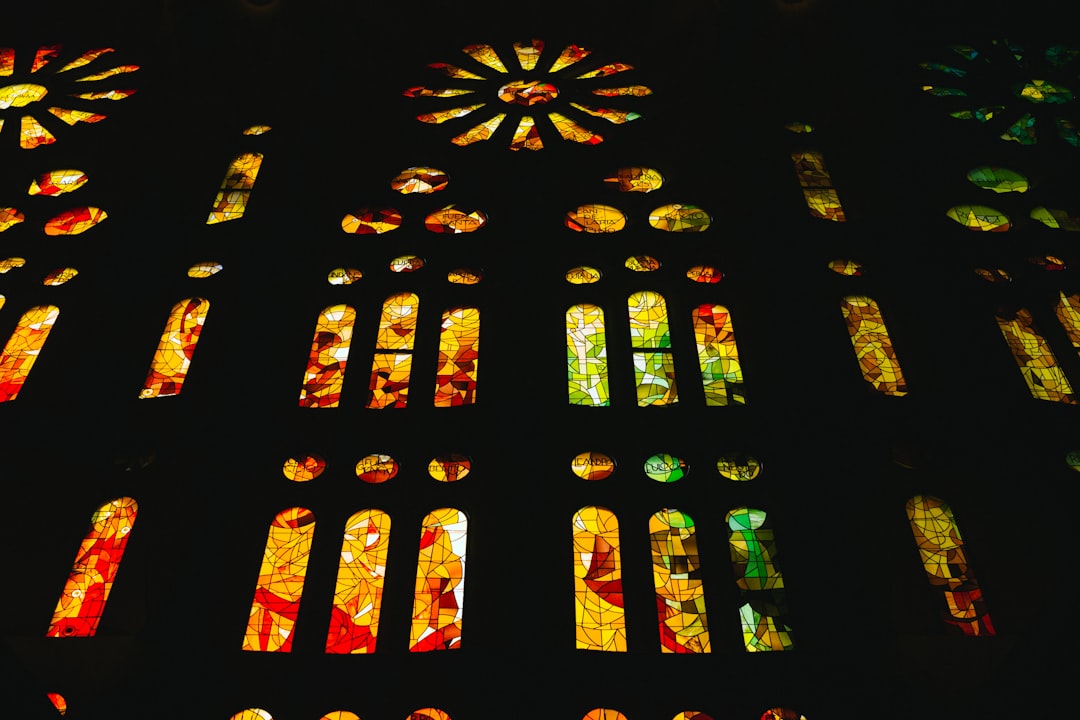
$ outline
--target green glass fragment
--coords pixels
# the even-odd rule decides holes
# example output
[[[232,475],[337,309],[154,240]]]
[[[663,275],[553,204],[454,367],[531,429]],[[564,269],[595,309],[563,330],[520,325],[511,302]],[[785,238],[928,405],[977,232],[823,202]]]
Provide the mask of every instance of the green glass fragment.
[[[1036,143],[1035,124],[1035,119],[1030,113],[1026,113],[1021,117],[1002,134],[1000,139],[1015,141],[1023,145],[1032,145]]]
[[[972,60],[980,54],[974,47],[967,45],[957,45],[951,45],[950,49],[959,54],[967,60]]]
[[[1033,209],[1030,213],[1030,217],[1053,229],[1062,229],[1068,231],[1080,231],[1080,218],[1073,218],[1065,210],[1047,208],[1040,206]]]
[[[966,71],[940,63],[930,62],[920,63],[919,67],[924,69],[938,71],[957,77],[963,77],[967,74]]]
[[[929,85],[925,85],[921,88],[926,92],[934,96],[940,97],[955,96],[967,96],[967,93],[961,89],[941,87]]]
[[[1028,179],[1023,175],[1010,169],[986,166],[971,169],[967,174],[967,179],[978,187],[999,193],[1012,192],[1025,193],[1029,188]]]
[[[1064,104],[1073,100],[1073,93],[1066,87],[1044,80],[1034,79],[1015,90],[1015,94],[1033,103]]]
[[[644,464],[644,470],[647,476],[656,481],[668,483],[678,481],[686,475],[687,465],[684,460],[666,453],[658,453],[649,457]]]
[[[1080,50],[1068,47],[1059,44],[1048,47],[1045,52],[1046,59],[1053,67],[1062,67],[1080,55]]]
[[[967,120],[973,119],[982,122],[986,122],[994,117],[996,112],[1005,109],[1006,106],[998,105],[979,108],[975,110],[962,110],[950,113],[950,117]]]
[[[958,205],[946,210],[946,216],[967,228],[976,231],[1000,232],[1009,230],[1010,220],[1005,214],[998,210],[986,206],[970,205]]]
[[[1074,147],[1080,148],[1080,135],[1074,123],[1066,119],[1056,119],[1056,125],[1059,137]]]

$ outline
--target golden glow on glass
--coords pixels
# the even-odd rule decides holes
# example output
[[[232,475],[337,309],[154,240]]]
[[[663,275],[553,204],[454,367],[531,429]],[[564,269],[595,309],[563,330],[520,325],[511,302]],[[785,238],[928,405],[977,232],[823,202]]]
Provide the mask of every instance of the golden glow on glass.
[[[364,654],[375,652],[386,571],[391,523],[389,515],[379,510],[370,509],[357,512],[347,520],[341,549],[337,579],[325,652],[340,654]]]
[[[631,345],[634,349],[633,360],[637,390],[637,403],[639,407],[670,405],[678,402],[673,359],[670,352],[671,344],[665,300],[660,294],[652,291],[640,291],[628,297],[628,309]]]
[[[407,405],[412,356],[419,306],[419,297],[413,293],[399,293],[388,298],[383,304],[369,383],[366,407],[374,409],[403,408]]]
[[[55,107],[51,107],[47,110],[55,116],[67,124],[73,126],[79,122],[94,123],[106,119],[106,115],[91,112]]]
[[[187,276],[192,278],[199,279],[207,278],[216,274],[222,270],[223,266],[219,263],[211,261],[195,263],[187,269]]]
[[[44,229],[45,234],[50,236],[77,235],[86,231],[107,219],[108,215],[103,209],[95,207],[78,207],[63,212],[46,222]]]
[[[1031,313],[1025,308],[1019,308],[1015,313],[995,315],[996,320],[1004,338],[1018,365],[1026,385],[1034,398],[1047,401],[1077,404],[1071,385],[1046,340],[1035,326]]]
[[[723,277],[723,273],[716,267],[709,265],[697,265],[688,269],[686,273],[687,278],[694,282],[706,284],[715,284],[720,282]]]
[[[463,479],[471,473],[471,461],[467,456],[457,453],[450,453],[433,457],[427,467],[429,475],[438,482],[456,482]]]
[[[743,387],[743,377],[730,314],[725,306],[704,304],[694,309],[692,315],[698,356],[707,406],[725,406],[731,403],[744,405],[746,401]]]
[[[78,275],[78,270],[73,267],[63,267],[50,272],[43,280],[43,285],[48,286],[57,286],[65,284]]]
[[[245,651],[290,652],[293,640],[293,632],[298,615],[315,527],[315,517],[311,511],[301,507],[292,507],[278,513],[270,525],[269,531],[242,647]]]
[[[946,216],[961,225],[973,231],[992,232],[1001,232],[1008,231],[1011,226],[1009,217],[1000,211],[989,207],[978,205],[959,205],[949,208],[946,212]]]
[[[650,518],[649,525],[661,649],[663,653],[711,653],[700,564],[693,519],[687,514],[671,509],[663,509]]]
[[[42,174],[32,182],[28,190],[28,195],[38,195],[55,196],[74,191],[84,185],[88,179],[85,173],[81,170],[69,169],[67,170],[55,170]]]
[[[490,45],[484,44],[467,45],[462,51],[480,63],[505,74],[507,70],[503,64],[495,50]]]
[[[47,88],[41,85],[29,83],[22,83],[7,86],[0,88],[0,110],[24,107],[45,97],[48,92]]]
[[[297,457],[291,457],[286,460],[282,468],[283,475],[288,479],[294,482],[308,482],[320,476],[326,468],[326,460],[318,455],[305,455]]]
[[[442,508],[429,513],[423,521],[418,559],[409,649],[413,652],[421,652],[456,649],[461,647],[467,531],[467,516],[462,512],[452,508]]]
[[[482,274],[479,270],[475,270],[467,268],[458,268],[448,272],[447,277],[447,281],[453,284],[468,285],[474,285],[479,283],[482,279]]]
[[[546,104],[558,97],[559,93],[555,85],[537,80],[516,80],[501,86],[498,91],[499,98],[504,102],[528,107]]]
[[[343,304],[326,307],[319,315],[299,398],[299,407],[335,407],[339,405],[356,313],[352,307]]]
[[[570,105],[576,109],[591,116],[601,118],[615,124],[622,124],[641,118],[640,114],[635,112],[620,110],[609,108],[596,108],[580,104],[572,101]]]
[[[652,256],[644,255],[632,256],[626,259],[624,266],[628,269],[635,272],[652,272],[661,269],[661,262]]]
[[[557,131],[563,139],[581,144],[592,145],[596,145],[603,142],[603,137],[599,134],[591,131],[565,116],[556,112],[550,112],[548,116]]]
[[[815,151],[797,151],[791,155],[801,187],[811,216],[820,219],[843,222],[846,218],[836,190],[825,166],[822,154]]]
[[[409,167],[391,179],[390,184],[392,189],[404,195],[413,194],[429,194],[446,189],[449,179],[446,173],[435,168],[427,167]]]
[[[586,506],[575,513],[572,520],[573,542],[573,563],[575,586],[576,648],[581,649],[615,652],[627,651],[626,630],[621,575],[621,565],[618,520],[612,512],[602,507]]]
[[[711,219],[707,213],[697,206],[686,204],[669,204],[654,209],[649,215],[649,225],[655,229],[667,232],[701,232],[706,230],[710,227]]]
[[[59,314],[59,307],[44,305],[31,308],[23,314],[0,354],[0,402],[15,400],[27,379],[34,364],[40,353]]]
[[[353,213],[346,214],[343,218],[341,225],[344,232],[354,234],[381,234],[395,230],[401,225],[402,215],[394,208],[362,208]]]
[[[206,224],[214,224],[238,219],[243,216],[263,160],[263,154],[248,152],[236,156],[231,162],[228,168],[220,190],[215,199]]]
[[[413,255],[404,255],[392,259],[389,265],[389,271],[396,273],[409,273],[417,271],[421,269],[425,266],[425,262],[423,258]]]
[[[424,123],[433,124],[440,124],[453,119],[463,117],[482,107],[487,103],[478,103],[472,105],[442,110],[435,111],[418,115],[417,119]]]
[[[471,128],[465,132],[451,139],[452,143],[459,146],[464,146],[483,141],[489,140],[502,122],[507,117],[506,113],[499,113],[490,119],[479,124]]]
[[[452,407],[475,404],[476,398],[480,320],[479,308],[461,307],[449,309],[443,313],[441,327],[434,402],[435,407]]]
[[[588,266],[577,266],[566,271],[565,278],[569,283],[577,285],[586,284],[598,283],[602,275],[599,269]]]
[[[327,276],[327,282],[332,285],[350,285],[362,279],[363,275],[361,271],[355,268],[349,268],[339,267],[331,270]]]
[[[34,117],[28,115],[21,118],[20,145],[23,149],[34,149],[38,147],[56,142],[55,136],[38,122]]]
[[[457,234],[473,232],[483,227],[487,221],[486,214],[478,210],[468,212],[458,209],[453,205],[448,206],[430,214],[425,219],[425,228],[431,232]]]
[[[355,473],[361,481],[371,484],[380,484],[393,478],[399,473],[399,467],[397,461],[389,455],[383,454],[370,454],[360,459],[355,467]]]
[[[905,396],[908,391],[897,356],[880,311],[875,301],[867,296],[852,296],[843,298],[841,310],[848,329],[863,378],[878,392],[891,396]]]
[[[652,91],[649,87],[641,85],[634,85],[630,86],[592,89],[592,93],[599,96],[606,97],[643,97],[652,95]]]
[[[617,169],[613,176],[605,178],[604,182],[615,184],[620,192],[635,192],[648,193],[663,187],[663,177],[661,173],[653,168],[639,167],[622,167]]]
[[[604,312],[600,307],[590,304],[580,304],[569,307],[566,314],[569,404],[602,407],[610,405]]]
[[[20,223],[24,222],[25,216],[23,213],[12,207],[0,207],[0,232],[3,232]]]
[[[602,66],[594,70],[578,76],[578,79],[587,79],[591,78],[604,77],[634,69],[632,65],[619,62],[614,62]]]
[[[523,116],[515,132],[510,144],[510,149],[514,151],[524,149],[534,151],[544,148],[533,118],[529,116]]]
[[[571,471],[579,478],[590,481],[597,481],[605,479],[613,474],[616,468],[616,463],[609,455],[600,452],[588,451],[576,455],[571,461]]]
[[[515,42],[513,46],[516,55],[521,69],[527,71],[534,70],[545,46],[544,41],[537,39],[532,39],[529,43]]]
[[[167,321],[142,390],[138,396],[143,399],[176,395],[181,393],[210,305],[208,300],[196,297],[180,300],[173,308]]]
[[[626,224],[626,217],[621,211],[613,207],[599,204],[586,204],[569,211],[564,218],[564,225],[569,228],[578,232],[593,234],[613,233],[622,230]]]
[[[11,257],[1,260],[0,261],[0,274],[5,274],[11,270],[16,268],[20,268],[24,266],[26,262],[25,258],[17,257]]]

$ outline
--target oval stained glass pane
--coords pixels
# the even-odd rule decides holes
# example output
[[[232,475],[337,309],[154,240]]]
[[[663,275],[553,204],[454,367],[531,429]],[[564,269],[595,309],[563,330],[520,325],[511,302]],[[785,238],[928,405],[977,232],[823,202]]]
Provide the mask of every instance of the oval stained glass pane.
[[[307,482],[320,476],[326,468],[326,461],[321,456],[312,454],[288,458],[283,465],[282,470],[285,477],[293,482]]]
[[[757,459],[751,456],[741,456],[737,454],[728,454],[720,457],[717,462],[717,469],[720,475],[729,480],[742,482],[753,480],[760,474],[761,464]]]
[[[838,274],[848,276],[861,276],[861,272],[862,264],[856,261],[848,259],[834,259],[827,264],[829,269]]]
[[[1029,181],[1024,175],[1006,168],[986,166],[982,166],[971,169],[966,176],[970,182],[978,187],[998,193],[1016,192],[1023,193],[1029,189]]]
[[[406,720],[451,720],[450,716],[445,712],[436,708],[424,708],[415,711],[410,714]]]
[[[598,269],[588,266],[577,266],[567,271],[565,275],[567,282],[577,285],[582,284],[590,284],[598,282],[601,278],[601,273]]]
[[[67,235],[78,235],[103,222],[108,216],[106,212],[99,208],[87,206],[68,210],[54,217],[45,224],[44,231],[46,235],[54,236]]]
[[[66,283],[78,275],[78,269],[71,267],[59,268],[49,273],[43,280],[43,285],[48,286],[58,286]]]
[[[1007,215],[998,210],[989,207],[976,205],[957,205],[946,211],[946,216],[955,222],[973,231],[981,231],[998,232],[1010,230],[1010,221]]]
[[[357,477],[364,482],[372,484],[378,484],[388,481],[397,475],[399,471],[399,465],[393,457],[385,454],[371,454],[359,459],[355,469]]]
[[[584,480],[596,481],[605,479],[613,474],[616,468],[616,463],[611,457],[604,453],[593,451],[586,451],[575,456],[571,461],[571,471],[578,477]]]
[[[700,232],[705,230],[711,225],[711,219],[707,213],[697,206],[686,204],[669,204],[657,208],[649,214],[649,224],[655,229],[667,232]]]
[[[568,212],[565,217],[564,224],[573,231],[595,234],[610,233],[622,230],[626,224],[626,216],[616,208],[598,204],[586,204]]]
[[[582,720],[628,720],[624,714],[616,710],[607,708],[595,708],[587,713]]]
[[[653,257],[648,255],[629,256],[624,263],[624,267],[636,272],[651,272],[659,270],[661,266],[660,261]]]
[[[453,204],[428,215],[425,219],[425,226],[430,232],[457,234],[473,232],[483,227],[487,222],[487,215],[478,209],[468,213],[455,207]]]
[[[1066,269],[1065,262],[1059,257],[1051,255],[1045,255],[1043,256],[1033,256],[1028,258],[1028,262],[1044,270],[1053,271],[1057,271]]]
[[[405,255],[394,258],[390,263],[389,268],[391,272],[402,273],[414,272],[421,269],[425,266],[425,262],[423,258],[415,255]]]
[[[686,274],[687,278],[694,282],[710,284],[719,283],[723,277],[723,273],[716,267],[708,265],[697,265],[688,269]]]
[[[614,175],[604,179],[604,182],[615,184],[620,192],[636,192],[647,193],[659,189],[663,184],[663,175],[655,169],[643,167],[623,167],[616,170]]]
[[[999,268],[993,269],[979,268],[975,268],[974,271],[979,277],[991,283],[1006,282],[1011,282],[1011,276],[1004,270]]]
[[[451,453],[436,456],[429,462],[428,469],[429,475],[434,479],[440,482],[455,482],[464,478],[471,472],[471,461],[467,456],[456,453]]]
[[[403,171],[390,180],[392,189],[402,194],[428,194],[443,190],[447,187],[449,179],[445,172],[431,167],[412,167]]]
[[[338,267],[331,270],[327,276],[327,282],[332,285],[348,285],[360,280],[363,276],[360,270],[353,268]]]
[[[363,208],[344,216],[341,226],[344,232],[352,234],[381,234],[395,230],[402,224],[402,216],[395,208]]]
[[[261,124],[259,125],[253,125],[246,128],[242,131],[242,134],[248,136],[255,136],[264,134],[268,132],[273,128],[269,125]]]
[[[483,276],[481,270],[474,270],[467,268],[457,268],[449,272],[447,276],[447,281],[454,284],[471,285],[477,284],[481,281]]]
[[[687,463],[681,458],[665,453],[658,453],[649,457],[644,464],[644,471],[648,477],[659,482],[676,482],[685,476],[688,471]]]
[[[5,274],[13,269],[23,267],[26,263],[26,259],[19,257],[12,257],[0,260],[0,274]]]
[[[74,169],[66,170],[55,170],[44,173],[36,178],[31,184],[28,190],[28,195],[35,195],[56,196],[76,190],[83,186],[89,179],[83,171]]]
[[[223,269],[223,264],[211,261],[197,263],[189,267],[187,271],[187,276],[193,278],[200,279],[209,277],[218,273]]]

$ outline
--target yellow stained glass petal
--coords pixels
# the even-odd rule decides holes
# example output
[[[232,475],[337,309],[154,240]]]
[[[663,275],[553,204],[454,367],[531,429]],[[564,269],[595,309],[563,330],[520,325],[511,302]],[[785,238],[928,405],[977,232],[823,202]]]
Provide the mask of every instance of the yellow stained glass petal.
[[[515,42],[513,46],[519,64],[522,70],[528,71],[535,69],[537,63],[543,51],[545,45],[544,41],[537,39],[532,39],[529,43]]]
[[[618,97],[622,96],[641,97],[651,95],[653,91],[649,87],[641,85],[628,86],[611,88],[603,88],[591,90],[593,94],[604,97]]]
[[[68,169],[66,170],[55,170],[42,174],[32,182],[28,190],[28,195],[38,195],[55,196],[74,191],[84,185],[89,180],[82,170]]]
[[[45,234],[50,236],[69,235],[78,235],[103,222],[108,216],[104,210],[94,207],[80,207],[66,211],[56,216],[47,222],[44,227]]]
[[[102,55],[107,53],[114,52],[114,48],[102,48],[91,50],[86,52],[57,71],[57,74],[69,71],[88,64]]]
[[[529,116],[523,116],[516,130],[509,146],[511,150],[515,151],[523,149],[534,151],[544,148],[533,118]]]
[[[57,286],[65,284],[79,274],[75,267],[63,267],[50,272],[43,280],[43,285],[48,286]]]
[[[574,209],[568,212],[564,219],[565,226],[575,231],[593,234],[619,232],[626,226],[626,217],[621,211],[613,207],[597,204],[587,204]]]
[[[508,71],[496,52],[490,45],[484,44],[467,45],[462,51],[478,62],[499,72],[505,73]]]
[[[16,107],[24,107],[31,103],[41,100],[48,92],[47,88],[41,85],[28,83],[21,83],[0,88],[0,110]]]
[[[117,66],[107,70],[76,79],[76,82],[95,81],[104,79],[121,74],[135,72],[141,68],[137,65],[124,65]]]
[[[12,269],[24,267],[26,261],[24,258],[18,257],[11,257],[1,260],[0,261],[0,274],[5,274]]]
[[[592,51],[577,45],[569,45],[563,49],[559,56],[547,72],[551,73],[555,73],[580,61],[590,54]]]
[[[454,108],[426,113],[418,115],[417,119],[423,122],[431,124],[440,124],[449,120],[465,116],[483,106],[487,103],[478,103],[473,105]]]
[[[617,169],[614,175],[604,179],[604,182],[616,184],[620,192],[636,192],[647,193],[661,188],[663,184],[663,175],[655,169],[643,167],[623,167]]]
[[[622,72],[634,69],[632,65],[619,62],[615,62],[604,65],[594,70],[578,76],[578,79],[586,79],[600,77],[605,77]]]
[[[98,92],[74,93],[69,96],[86,100],[100,100],[104,99],[111,100],[123,100],[136,93],[136,89],[113,89],[111,90]]]
[[[91,112],[55,107],[49,107],[49,112],[67,124],[73,126],[80,122],[95,123],[100,121],[106,119],[106,115]]]
[[[36,73],[58,55],[63,46],[59,44],[39,47],[34,58],[31,69],[31,73]]]
[[[469,71],[464,70],[451,64],[440,62],[429,63],[428,67],[442,71],[450,77],[458,79],[484,80],[485,78]]]
[[[12,207],[0,207],[0,232],[3,232],[20,223],[24,222],[25,218],[23,213]]]
[[[603,140],[602,136],[583,127],[571,119],[556,112],[552,112],[547,115],[563,139],[583,144],[594,145],[600,144]]]
[[[223,269],[222,264],[211,261],[197,263],[189,267],[187,271],[187,276],[193,278],[199,279],[209,277],[218,273]]]
[[[442,88],[430,89],[423,86],[415,86],[406,89],[403,93],[404,96],[413,98],[416,97],[435,97],[439,98],[452,97],[473,93],[475,91],[471,89],[455,88]]]
[[[451,139],[452,143],[459,146],[465,146],[477,142],[489,140],[506,116],[506,113],[500,113],[490,119],[471,128],[465,132]]]
[[[571,106],[591,116],[602,118],[614,124],[622,124],[641,118],[639,113],[608,108],[595,108],[571,102]]]
[[[20,145],[23,149],[34,149],[38,147],[56,142],[55,136],[38,122],[34,117],[28,115],[21,118]]]

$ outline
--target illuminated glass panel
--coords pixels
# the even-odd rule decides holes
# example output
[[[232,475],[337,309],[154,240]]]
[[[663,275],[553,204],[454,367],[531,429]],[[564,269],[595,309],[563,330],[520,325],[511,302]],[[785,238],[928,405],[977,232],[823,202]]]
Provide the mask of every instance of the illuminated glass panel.
[[[166,324],[139,397],[145,399],[180,394],[188,372],[210,305],[209,300],[193,297],[181,301],[174,305]]]
[[[441,98],[458,96],[472,93],[476,91],[470,89],[456,88],[427,88],[423,86],[416,86],[405,89],[403,96],[412,98],[419,97],[437,97]]]
[[[395,176],[390,182],[392,189],[402,194],[428,194],[443,190],[447,187],[449,179],[446,173],[435,168],[427,167],[410,167]]]
[[[413,293],[399,293],[388,298],[383,305],[369,385],[366,407],[378,409],[391,408],[404,408],[407,404],[413,347],[415,336],[419,302],[418,296]]]
[[[949,208],[946,212],[946,216],[961,225],[973,231],[990,232],[999,232],[1008,231],[1011,226],[1009,217],[1000,211],[993,208],[979,205],[959,205]]]
[[[34,117],[28,115],[21,118],[20,146],[24,149],[34,149],[43,145],[51,144],[56,142],[55,136],[40,124]]]
[[[575,102],[570,102],[571,106],[589,115],[604,119],[614,124],[622,124],[641,118],[640,113],[609,108],[596,108],[580,104]]]
[[[520,120],[519,124],[514,134],[509,147],[514,151],[524,149],[532,151],[537,151],[543,149],[543,144],[533,118],[530,116],[523,116]]]
[[[42,349],[59,314],[59,308],[50,305],[32,307],[23,314],[0,354],[0,402],[15,400],[27,379],[34,364]]]
[[[743,391],[743,376],[730,315],[725,306],[704,304],[693,310],[692,315],[699,361],[707,406],[725,406],[730,403],[745,404],[745,395]]]
[[[664,178],[660,172],[652,168],[642,167],[622,167],[617,169],[614,176],[605,178],[604,182],[615,184],[620,192],[636,192],[647,193],[659,189],[663,184]]]
[[[476,403],[480,317],[478,308],[461,307],[449,309],[443,313],[436,373],[436,386],[434,400],[435,407],[454,407]]]
[[[602,507],[586,506],[574,514],[572,523],[575,588],[576,644],[577,649],[624,652],[627,648],[617,517],[610,511]]]
[[[781,611],[783,578],[775,563],[776,551],[773,530],[765,526],[766,512],[741,506],[726,515],[729,531],[729,546],[738,586],[748,601],[739,609],[746,652],[787,650],[793,647],[791,629],[775,620]]]
[[[629,296],[628,304],[631,344],[635,351],[633,355],[638,406],[658,406],[678,403],[673,357],[670,352],[671,344],[665,299],[654,291],[640,291]]]
[[[815,151],[798,151],[791,154],[810,214],[816,218],[842,222],[846,220],[836,189],[825,166],[822,154]]]
[[[451,720],[450,716],[445,712],[436,708],[423,708],[412,712],[406,720]]]
[[[337,407],[340,401],[345,372],[356,314],[353,308],[343,303],[325,308],[319,315],[298,403],[302,407]]]
[[[78,269],[71,267],[65,267],[63,268],[58,268],[47,275],[43,280],[43,285],[48,286],[57,286],[65,284],[78,275]]]
[[[603,142],[602,136],[589,130],[567,117],[557,112],[550,112],[548,116],[550,120],[563,139],[582,144],[593,145],[597,145]]]
[[[467,45],[462,51],[480,63],[503,73],[507,72],[506,68],[503,64],[495,50],[490,45],[484,44]]]
[[[656,229],[667,232],[701,232],[706,230],[710,227],[711,219],[707,213],[698,206],[689,204],[669,204],[657,208],[649,213],[649,225]]]
[[[577,45],[569,45],[562,50],[559,56],[549,69],[548,73],[554,73],[579,62],[591,53],[591,50],[585,48]]]
[[[13,48],[0,48],[0,77],[6,77],[13,74],[15,57],[15,52]]]
[[[347,520],[342,546],[335,592],[325,652],[359,654],[375,652],[388,552],[391,521],[386,513],[375,509],[356,512]]]
[[[630,86],[607,88],[600,88],[592,90],[592,94],[605,97],[617,97],[621,96],[642,97],[651,95],[652,91],[649,87],[641,85],[632,85]]]
[[[579,304],[571,307],[566,314],[569,404],[602,407],[610,405],[606,350],[606,339],[603,310],[594,304]]]
[[[465,132],[451,139],[451,142],[459,146],[464,146],[483,141],[489,140],[506,116],[506,113],[499,113],[490,119],[471,128]]]
[[[838,274],[846,276],[862,276],[862,264],[854,260],[838,258],[829,262],[828,268]]]
[[[20,223],[25,220],[25,215],[15,208],[11,207],[0,207],[0,232],[3,232]]]
[[[1035,326],[1034,319],[1028,309],[1020,308],[1011,314],[999,314],[995,316],[1000,330],[1020,369],[1022,375],[1033,397],[1037,399],[1076,405],[1072,387],[1055,357],[1047,342]]]
[[[1066,296],[1064,292],[1059,292],[1060,299],[1056,307],[1056,314],[1074,348],[1080,351],[1080,293]]]
[[[479,103],[471,105],[425,113],[418,115],[417,119],[423,122],[431,124],[440,124],[449,120],[463,117],[484,106],[487,103]]]
[[[229,720],[273,720],[273,718],[268,711],[258,708],[247,708],[233,715]]]
[[[55,196],[70,192],[80,188],[89,180],[82,170],[68,169],[66,170],[56,170],[44,173],[33,180],[28,190],[28,195],[36,195]]]
[[[45,695],[60,715],[65,715],[67,710],[67,701],[60,693],[50,692]]]
[[[355,473],[361,481],[372,484],[380,484],[393,478],[399,473],[399,466],[396,460],[388,454],[369,454],[359,460],[355,467]]]
[[[122,100],[127,98],[136,93],[135,89],[122,89],[120,90],[114,89],[106,91],[71,94],[71,97],[87,100],[100,100],[104,99],[116,101]]]
[[[578,232],[592,233],[609,233],[621,231],[626,226],[626,217],[621,211],[613,207],[597,204],[587,204],[569,211],[564,218],[564,224],[569,228]]]
[[[339,267],[333,269],[328,273],[327,278],[328,283],[332,285],[349,285],[362,279],[363,275],[359,269],[351,268]]]
[[[81,77],[76,79],[76,82],[97,81],[121,74],[133,72],[138,70],[140,66],[134,65],[120,65],[107,70]]]
[[[347,233],[356,234],[381,234],[395,230],[401,225],[402,215],[394,208],[362,208],[353,213],[346,214],[343,218],[341,225],[343,230]]]
[[[796,711],[789,708],[777,707],[765,711],[759,720],[807,720],[806,717]]]
[[[100,121],[106,119],[106,115],[91,112],[55,107],[51,107],[47,110],[55,116],[67,124],[73,126],[80,122],[95,123]]]
[[[5,274],[13,269],[24,267],[26,262],[25,258],[17,257],[11,257],[0,260],[0,274]]]
[[[564,278],[570,283],[575,285],[596,283],[601,279],[602,275],[601,270],[588,266],[577,266],[567,271]]]
[[[487,221],[487,215],[478,209],[467,213],[458,209],[453,204],[428,215],[425,219],[425,227],[431,232],[455,234],[474,232],[484,226]]]
[[[263,159],[263,154],[248,152],[236,156],[230,164],[205,224],[214,224],[241,218],[245,211]]]
[[[584,480],[597,481],[605,479],[613,474],[616,468],[616,464],[613,458],[604,453],[593,451],[588,451],[576,455],[571,462],[571,471],[578,477]]]
[[[187,276],[196,279],[203,279],[215,275],[223,269],[223,264],[211,261],[195,263],[187,269]]]
[[[842,302],[842,313],[848,329],[863,378],[877,391],[888,396],[905,396],[908,391],[897,356],[880,311],[875,301],[865,296],[846,296]]]
[[[930,496],[916,495],[907,502],[906,511],[916,542],[924,569],[931,585],[943,591],[948,609],[947,624],[966,635],[993,635],[995,632],[980,589],[968,562],[960,532],[950,507],[940,499]]]
[[[723,272],[711,265],[696,265],[688,269],[686,273],[687,278],[694,282],[706,284],[715,284],[720,282],[723,277]]]
[[[429,461],[427,468],[429,475],[438,482],[456,482],[463,479],[471,473],[471,460],[468,456],[457,453],[449,453],[436,456]]]
[[[290,652],[293,640],[293,632],[298,614],[315,526],[315,517],[311,511],[301,507],[293,507],[282,511],[276,515],[270,526],[247,626],[242,646],[242,650],[272,652]]]
[[[659,260],[651,256],[645,255],[630,256],[625,260],[624,265],[626,268],[636,272],[652,272],[661,269],[661,264]]]
[[[512,44],[521,69],[526,70],[534,70],[545,45],[544,41],[537,39],[532,39],[529,43],[519,42]]]
[[[448,272],[447,277],[447,281],[454,284],[469,285],[474,285],[479,283],[482,279],[483,275],[481,271],[468,268],[457,268]]]
[[[50,236],[71,235],[79,235],[102,222],[109,216],[103,209],[95,207],[78,207],[63,212],[46,222],[44,229],[45,234]]]
[[[308,482],[318,477],[325,471],[327,463],[320,455],[303,455],[288,458],[283,465],[282,470],[284,476],[294,482]]]
[[[457,79],[464,79],[483,80],[483,77],[474,73],[462,69],[450,64],[441,62],[428,63],[431,68],[444,71],[447,76]]]
[[[80,547],[47,631],[48,637],[90,637],[95,634],[104,611],[132,528],[136,518],[138,506],[135,500],[129,497],[122,497],[103,504],[91,517],[91,527]]]
[[[467,519],[465,513],[452,508],[441,508],[427,515],[423,521],[417,569],[410,639],[410,651],[421,652],[460,648],[461,640],[467,531]]]
[[[59,44],[47,46],[42,46],[37,49],[31,68],[30,72],[35,73],[39,71],[53,59],[57,57],[63,46]]]
[[[661,649],[665,653],[711,653],[699,557],[693,519],[688,515],[677,510],[665,509],[654,514],[650,519],[649,525]]]
[[[616,710],[608,708],[594,708],[584,715],[582,720],[628,720],[624,714]]]

